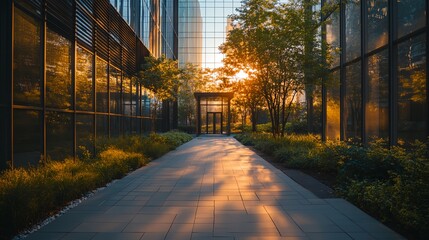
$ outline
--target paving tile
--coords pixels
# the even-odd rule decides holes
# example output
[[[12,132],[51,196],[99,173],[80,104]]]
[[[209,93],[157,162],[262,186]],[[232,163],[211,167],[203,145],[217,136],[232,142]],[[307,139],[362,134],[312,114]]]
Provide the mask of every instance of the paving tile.
[[[144,233],[98,233],[90,240],[137,240],[141,239]]]
[[[119,223],[103,222],[105,223],[95,222],[86,222],[82,223],[74,229],[73,228],[73,232],[120,232],[124,229],[127,224],[128,223],[117,222]]]
[[[130,232],[139,233],[167,233],[171,225],[172,224],[160,223],[129,223],[123,230],[122,232],[127,232],[132,233]]]
[[[281,239],[298,240],[320,239],[403,239],[402,237],[343,199],[320,199],[231,137],[199,137],[111,184],[35,233],[31,234],[28,239],[152,239]]]
[[[135,215],[131,222],[132,223],[161,223],[172,224],[175,219],[177,215],[175,214],[166,214],[160,213],[158,214],[139,214]]]
[[[61,240],[88,240],[93,239],[93,237],[97,234],[92,232],[90,233],[78,233],[72,232],[74,233],[67,233],[63,238],[62,236]],[[107,237],[106,240],[108,240]]]

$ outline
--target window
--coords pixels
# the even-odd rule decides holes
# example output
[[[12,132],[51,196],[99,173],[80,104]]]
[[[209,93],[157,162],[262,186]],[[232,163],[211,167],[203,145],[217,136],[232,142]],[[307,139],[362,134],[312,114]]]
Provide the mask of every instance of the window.
[[[350,139],[361,140],[362,113],[362,109],[361,76],[361,66],[360,62],[352,64],[346,67],[345,93],[344,104],[344,115],[345,138]]]
[[[76,109],[78,110],[93,111],[93,55],[82,48],[78,46],[77,51],[76,76]]]
[[[96,115],[96,132],[97,140],[107,139],[109,135],[109,131],[108,116],[106,115]]]
[[[110,66],[110,74],[109,76],[110,80],[109,84],[110,96],[110,113],[115,113],[120,114],[121,112],[121,74],[119,70],[112,66]]]
[[[412,32],[425,26],[426,19],[425,12],[426,6],[425,4],[426,0],[396,0],[396,13],[397,13],[395,18],[397,22],[398,29],[397,30],[397,37],[399,38],[407,34]]]
[[[326,122],[326,138],[332,140],[340,140],[340,74],[338,70],[332,73],[330,81],[327,87],[327,94],[326,99],[327,97]]]
[[[14,138],[14,158],[13,163],[14,167],[29,166],[36,166],[39,162],[42,157],[43,151],[43,135],[42,126],[43,124],[41,114],[40,112],[36,111],[19,110],[15,109],[14,112],[14,126],[13,130]]]
[[[387,44],[388,40],[388,0],[367,0],[368,20],[367,35],[367,51],[369,52],[373,50],[383,46]]]
[[[331,66],[334,67],[338,66],[340,63],[340,53],[339,55],[340,49],[340,16],[338,8],[337,10],[330,15],[328,19],[328,23],[326,26],[326,40],[331,50],[330,49],[330,54],[332,58]]]
[[[85,157],[88,153],[93,154],[94,154],[94,116],[92,115],[87,115],[80,114],[76,115],[76,136],[77,156],[80,158]]]
[[[408,40],[402,43],[397,45],[398,57],[398,64],[397,68],[398,82],[398,138],[401,140],[425,139],[427,132],[427,123],[428,119],[427,115],[428,107],[426,92],[427,87],[426,66],[426,39],[424,34]]]
[[[346,61],[352,60],[360,56],[361,48],[361,20],[360,16],[361,8],[360,6],[361,4],[360,0],[352,0],[347,3],[345,12],[346,20],[345,34],[346,38]]]
[[[15,8],[14,17],[14,60],[13,71],[14,77],[13,84],[14,92],[13,90],[14,104],[37,106],[41,106],[41,87],[42,83],[41,62],[42,58],[41,43],[41,28],[39,23],[33,18],[29,16],[17,8]]]
[[[46,133],[47,151],[47,155],[48,159],[56,161],[63,160],[68,157],[73,156],[73,127],[72,114],[67,113],[55,112],[48,112],[46,117],[47,125]]]
[[[366,128],[366,134],[369,140],[380,138],[388,139],[389,135],[388,131],[389,129],[389,81],[388,54],[387,49],[383,51],[373,55],[368,58],[368,90],[366,102],[365,126]]]
[[[107,113],[108,111],[108,79],[107,75],[108,71],[107,63],[102,60],[98,57],[96,60],[96,106],[96,111],[99,112],[103,112]]]
[[[68,109],[72,109],[73,96],[72,91],[71,66],[71,42],[67,39],[49,29],[48,28],[46,36],[46,104],[48,108]]]

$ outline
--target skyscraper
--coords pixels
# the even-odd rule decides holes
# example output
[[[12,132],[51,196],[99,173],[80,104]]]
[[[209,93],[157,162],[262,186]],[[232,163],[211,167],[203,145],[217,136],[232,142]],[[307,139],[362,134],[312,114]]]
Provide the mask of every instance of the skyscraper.
[[[204,68],[214,68],[222,66],[223,53],[222,55],[218,48],[225,40],[229,23],[228,16],[235,13],[235,9],[241,6],[240,0],[224,0],[220,1],[210,0],[179,0],[179,63],[182,65],[188,62],[197,64]]]

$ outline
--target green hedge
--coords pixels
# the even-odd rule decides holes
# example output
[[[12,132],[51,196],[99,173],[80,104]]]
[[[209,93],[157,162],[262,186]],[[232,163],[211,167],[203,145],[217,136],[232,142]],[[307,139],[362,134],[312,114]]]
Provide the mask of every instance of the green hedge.
[[[0,176],[0,239],[9,239],[18,232],[40,221],[59,210],[69,202],[82,196],[87,192],[102,186],[114,179],[121,178],[129,172],[146,164],[151,158],[155,158],[192,139],[190,135],[178,132],[161,134],[152,134],[146,137],[132,136],[115,139],[105,139],[99,142],[98,151],[98,156],[92,158],[85,149],[80,149],[82,158],[78,160],[68,159],[43,163],[38,168],[20,169],[12,169],[2,172]]]
[[[269,134],[242,134],[235,137],[244,144],[251,145],[258,149],[274,156],[276,160],[288,167],[302,169],[313,169],[337,176],[336,187],[337,194],[345,198],[382,221],[394,226],[399,231],[413,238],[424,239],[429,233],[429,142],[416,142],[407,146],[400,146],[388,147],[387,143],[382,140],[377,140],[365,147],[343,142],[322,142],[316,137],[309,135],[291,135],[281,139],[273,139]]]

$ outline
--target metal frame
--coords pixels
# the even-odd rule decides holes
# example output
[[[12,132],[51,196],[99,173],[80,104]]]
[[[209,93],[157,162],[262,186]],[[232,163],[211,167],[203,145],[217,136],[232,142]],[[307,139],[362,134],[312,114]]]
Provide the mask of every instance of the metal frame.
[[[221,117],[221,132],[223,135],[223,119],[224,121],[223,111],[224,101],[225,97],[228,101],[227,106],[227,125],[226,127],[227,135],[230,135],[231,131],[231,126],[230,128],[231,121],[230,102],[234,95],[234,93],[230,92],[208,92],[204,93],[200,92],[195,92],[194,96],[197,102],[197,107],[196,105],[197,110],[196,125],[196,132],[197,136],[202,134],[201,133],[201,124],[202,126],[201,117],[201,101],[205,99],[206,101],[206,107],[207,105],[207,99],[210,98],[220,98],[222,99],[222,103],[220,104],[222,108]],[[210,134],[208,132],[208,112],[209,114],[208,110],[206,113],[206,124],[207,128],[206,130],[206,134]],[[209,112],[212,113],[220,113],[218,112]]]

